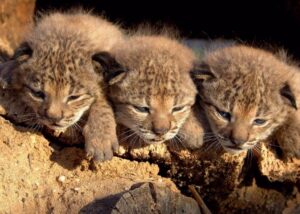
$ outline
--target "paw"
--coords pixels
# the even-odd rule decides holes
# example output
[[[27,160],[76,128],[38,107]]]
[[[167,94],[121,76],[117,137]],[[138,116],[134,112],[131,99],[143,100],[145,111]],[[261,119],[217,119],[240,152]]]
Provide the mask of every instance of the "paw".
[[[85,138],[85,149],[88,157],[92,157],[95,161],[100,161],[100,162],[104,161],[111,160],[113,156],[113,152],[117,152],[118,148],[118,142],[117,137],[115,133],[114,134],[110,136],[106,135],[100,135],[100,133],[87,133],[86,131]]]

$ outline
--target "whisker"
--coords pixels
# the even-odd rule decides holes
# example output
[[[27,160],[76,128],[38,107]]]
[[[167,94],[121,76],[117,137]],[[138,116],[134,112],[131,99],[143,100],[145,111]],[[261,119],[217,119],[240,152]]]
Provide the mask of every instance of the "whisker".
[[[215,140],[209,143],[211,144],[207,146],[204,151],[207,152],[211,149],[212,149],[215,144],[220,143],[216,140],[218,139]]]
[[[176,146],[176,150],[180,150],[179,145],[178,147],[178,142],[174,140],[176,139],[173,138],[174,145]]]
[[[37,122],[37,130],[40,131],[41,131],[42,127],[42,125],[41,124]]]
[[[181,144],[183,148],[184,146],[184,149],[189,150],[187,148],[179,137],[176,135],[174,138],[174,140],[178,141],[180,144],[180,146]]]
[[[178,132],[176,136],[179,136],[177,137],[184,139],[182,140],[186,140],[186,134]]]
[[[223,147],[219,141],[217,144],[217,151],[220,151],[220,153],[223,149]]]
[[[204,136],[204,140],[210,140],[218,138],[216,136],[212,136],[208,137]]]
[[[133,131],[132,132],[132,133],[126,136],[120,140],[120,143],[122,143],[127,140],[131,138],[133,136],[137,134]]]
[[[82,128],[78,123],[77,121],[73,126],[77,129],[77,130],[82,132]]]
[[[265,145],[278,148],[282,148],[278,145],[268,143],[264,143]]]
[[[260,155],[260,146],[259,148],[258,144],[257,144],[251,149],[257,153],[257,155]]]
[[[119,133],[119,137],[123,136],[131,132],[134,132],[130,129],[129,129],[125,131],[120,134]]]
[[[135,145],[137,138],[138,140],[138,135],[135,135],[130,142],[131,145],[135,148],[136,148]],[[133,142],[132,143],[132,141],[133,141]]]

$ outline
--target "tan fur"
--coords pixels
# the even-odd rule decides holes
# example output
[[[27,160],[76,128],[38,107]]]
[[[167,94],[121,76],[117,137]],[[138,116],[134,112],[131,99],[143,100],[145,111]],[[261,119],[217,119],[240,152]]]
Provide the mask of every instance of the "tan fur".
[[[198,149],[207,141],[211,138],[211,133],[209,125],[204,113],[204,111],[201,107],[201,106],[197,101],[194,106],[193,105],[192,110],[189,116],[186,121],[183,125],[178,134],[182,141],[182,146],[188,149]]]
[[[206,115],[216,139],[220,142],[224,149],[230,152],[238,152],[254,148],[258,142],[268,139],[274,135],[286,122],[291,114],[296,112],[291,101],[282,95],[283,88],[286,93],[293,93],[293,88],[289,81],[293,78],[294,73],[293,69],[270,53],[265,51],[240,45],[220,49],[207,54],[203,60],[203,64],[199,68],[198,72],[195,72],[195,77],[201,98],[200,102],[204,107]],[[262,124],[256,124],[258,118],[266,121]],[[290,89],[285,88],[288,85]]]
[[[9,43],[6,39],[2,38],[0,38],[0,63],[2,63],[6,61],[8,57],[12,55],[13,53],[13,51]]]
[[[36,42],[37,45],[46,40],[51,39],[57,47],[60,47],[58,43],[53,41],[56,39],[56,36],[60,37],[62,35],[66,38],[78,37],[76,39],[78,43],[82,42],[83,47],[88,50],[92,53],[96,53],[100,51],[109,51],[113,47],[116,42],[123,39],[123,34],[119,28],[111,23],[100,17],[83,12],[79,11],[69,13],[53,13],[49,15],[45,15],[38,21],[38,25],[33,30],[33,32],[28,35],[26,41],[33,41],[33,46]]]
[[[190,77],[190,71],[196,58],[191,51],[176,41],[164,36],[145,36],[139,35],[130,37],[127,41],[117,46],[113,50],[116,60],[128,70],[126,74],[117,76],[111,85],[109,94],[115,106],[115,113],[117,122],[132,130],[137,135],[147,143],[158,143],[174,138],[190,113],[191,106],[194,105],[196,90]],[[145,112],[142,112],[138,109],[143,107]]]
[[[18,56],[18,52],[22,52],[23,46],[18,51],[17,49],[14,72],[9,86],[22,94],[23,102],[32,109],[35,114],[38,124],[42,124],[55,131],[63,132],[67,129],[71,129],[78,126],[77,123],[83,118],[84,114],[88,112],[87,122],[83,128],[83,132],[85,139],[87,153],[99,160],[111,159],[112,155],[112,150],[117,148],[117,140],[115,128],[115,122],[113,112],[103,92],[103,82],[101,77],[95,72],[92,60],[92,56],[97,53],[103,51],[109,51],[117,41],[122,40],[122,33],[118,28],[105,20],[88,14],[80,13],[69,13],[71,14],[54,13],[43,17],[26,37],[25,42],[29,45],[32,50],[32,57],[29,53]]]

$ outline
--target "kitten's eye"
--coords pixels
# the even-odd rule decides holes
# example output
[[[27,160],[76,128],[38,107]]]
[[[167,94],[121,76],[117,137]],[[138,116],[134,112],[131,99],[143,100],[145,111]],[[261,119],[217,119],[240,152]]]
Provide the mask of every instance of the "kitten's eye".
[[[268,120],[260,119],[256,119],[253,121],[253,125],[258,125],[256,126],[264,125],[267,121]]]
[[[73,101],[78,99],[79,97],[80,99],[80,95],[72,95],[68,97],[67,101]]]
[[[32,95],[37,98],[44,100],[45,98],[45,93],[44,92],[35,90],[31,88],[29,88]]]
[[[177,106],[179,107],[174,107],[172,110],[172,112],[177,112],[183,110],[185,106]]]
[[[222,111],[216,108],[216,110],[220,116],[227,120],[228,121],[232,120],[231,119],[231,114],[228,112]]]
[[[133,105],[134,108],[138,111],[144,113],[149,113],[150,111],[151,110],[147,107],[142,107]]]

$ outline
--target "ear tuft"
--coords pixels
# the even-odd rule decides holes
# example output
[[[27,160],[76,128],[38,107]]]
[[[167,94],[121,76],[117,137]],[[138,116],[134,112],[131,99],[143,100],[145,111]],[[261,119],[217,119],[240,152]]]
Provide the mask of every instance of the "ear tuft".
[[[295,97],[292,91],[291,92],[290,86],[286,83],[282,89],[281,87],[280,93],[286,103],[291,106],[297,110],[298,109]]]
[[[200,62],[196,63],[195,64],[193,70],[191,72],[192,77],[194,80],[204,82],[202,81],[210,80],[216,78],[216,76],[210,67],[210,66],[204,63],[198,63]]]
[[[11,86],[11,83],[14,75],[16,75],[17,69],[19,65],[30,57],[32,56],[33,51],[32,49],[27,42],[24,42],[16,49],[14,54],[11,59],[6,58],[2,58],[4,62],[0,64],[0,86],[4,89],[5,89]]]
[[[101,52],[94,54],[92,57],[92,59],[100,64],[102,68],[105,81],[111,85],[117,82],[118,82],[122,79],[123,79],[127,72],[127,68],[126,70],[121,64],[120,65],[112,55],[107,52]]]
[[[11,83],[13,76],[14,73],[17,66],[15,60],[10,60],[0,64],[0,87],[3,89],[5,89],[9,87]]]

